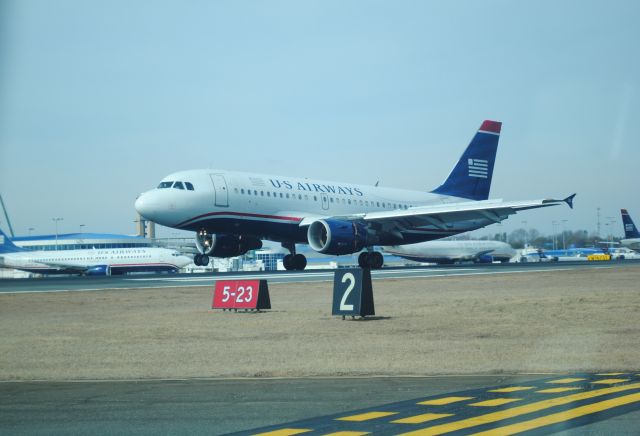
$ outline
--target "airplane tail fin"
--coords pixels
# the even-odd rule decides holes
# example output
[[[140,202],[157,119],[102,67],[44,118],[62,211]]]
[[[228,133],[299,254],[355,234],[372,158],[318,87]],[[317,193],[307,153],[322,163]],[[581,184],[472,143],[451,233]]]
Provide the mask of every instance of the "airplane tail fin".
[[[501,126],[501,122],[485,120],[479,129],[444,183],[430,192],[438,194],[476,200],[488,200]]]
[[[622,218],[625,234],[626,239],[636,238],[640,238],[640,233],[634,223],[626,209],[621,209]]]
[[[3,254],[15,252],[23,251],[25,250],[19,247],[18,247],[6,236],[2,230],[0,230],[0,254]]]

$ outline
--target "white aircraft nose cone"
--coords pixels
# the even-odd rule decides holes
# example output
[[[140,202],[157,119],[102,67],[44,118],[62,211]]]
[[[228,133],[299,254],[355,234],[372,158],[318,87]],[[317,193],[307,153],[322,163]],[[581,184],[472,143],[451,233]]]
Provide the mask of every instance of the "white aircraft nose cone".
[[[138,213],[142,216],[148,219],[152,219],[156,212],[156,208],[153,201],[150,199],[148,194],[143,193],[136,199],[135,204],[135,208]]]

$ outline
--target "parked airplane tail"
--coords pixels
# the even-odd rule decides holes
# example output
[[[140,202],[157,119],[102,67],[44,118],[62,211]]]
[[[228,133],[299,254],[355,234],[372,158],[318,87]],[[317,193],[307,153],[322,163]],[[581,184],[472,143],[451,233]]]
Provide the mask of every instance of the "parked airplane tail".
[[[622,218],[625,234],[626,239],[636,238],[640,238],[640,233],[634,223],[626,209],[621,209]]]
[[[438,194],[476,200],[488,200],[501,126],[501,122],[485,120],[444,183],[430,192]]]
[[[25,249],[19,247],[14,244],[13,243],[10,238],[6,236],[4,232],[0,228],[0,254],[16,252],[25,251]]]

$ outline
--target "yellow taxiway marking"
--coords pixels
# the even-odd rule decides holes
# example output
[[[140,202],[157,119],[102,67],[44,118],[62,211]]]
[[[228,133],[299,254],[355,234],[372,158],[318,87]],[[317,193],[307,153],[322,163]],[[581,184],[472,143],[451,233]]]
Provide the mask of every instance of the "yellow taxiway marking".
[[[474,397],[457,397],[453,396],[451,397],[447,397],[431,400],[429,400],[417,403],[417,404],[422,405],[445,405],[457,402],[474,399]]]
[[[355,415],[345,417],[337,418],[337,420],[347,421],[360,422],[366,421],[383,417],[394,415],[399,412],[369,412],[366,413]]]
[[[591,384],[605,384],[609,385],[619,383],[626,382],[630,380],[628,379],[603,379],[605,380],[600,380],[591,382]]]
[[[370,432],[347,431],[346,431],[341,431],[337,432],[333,432],[325,435],[326,436],[362,436],[370,434]]]
[[[521,400],[520,398],[496,398],[498,399],[493,399],[479,402],[475,403],[469,404],[469,406],[480,407],[491,407],[498,406]]]
[[[563,405],[578,401],[615,393],[636,389],[640,389],[640,382],[631,384],[607,388],[598,389],[587,392],[583,392],[532,403],[457,421],[438,425],[410,432],[404,433],[406,435],[437,435],[503,420],[543,410],[560,405]]]
[[[546,382],[546,383],[551,384],[565,384],[577,382],[587,380],[584,378],[563,378],[565,379],[560,379]]]
[[[627,373],[621,373],[617,372],[619,373],[603,373],[595,374],[598,376],[618,376],[626,374]]]
[[[552,388],[536,391],[536,393],[560,393],[562,392],[579,390],[582,388],[574,387],[560,387],[556,388]]]
[[[526,386],[516,386],[512,387],[502,388],[490,390],[487,392],[500,393],[507,393],[521,391],[534,389],[534,387]]]
[[[304,433],[311,432],[311,429],[302,429],[288,428],[284,428],[286,429],[281,429],[263,433],[256,434],[255,436],[290,436]]]
[[[484,432],[476,433],[475,436],[481,435],[486,436],[510,435],[569,420],[628,404],[640,401],[640,393],[637,393],[586,405],[573,409],[514,424],[489,430]]]
[[[443,414],[431,413],[422,414],[418,415],[391,421],[392,423],[409,424],[419,424],[430,421],[446,417],[453,416],[453,414]]]

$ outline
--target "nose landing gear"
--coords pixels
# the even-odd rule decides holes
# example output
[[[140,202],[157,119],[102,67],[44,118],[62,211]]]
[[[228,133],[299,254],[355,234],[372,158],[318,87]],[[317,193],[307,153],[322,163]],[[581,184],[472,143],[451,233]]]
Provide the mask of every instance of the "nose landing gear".
[[[207,255],[201,254],[196,254],[194,257],[194,264],[197,266],[207,266],[209,263],[209,258]]]

